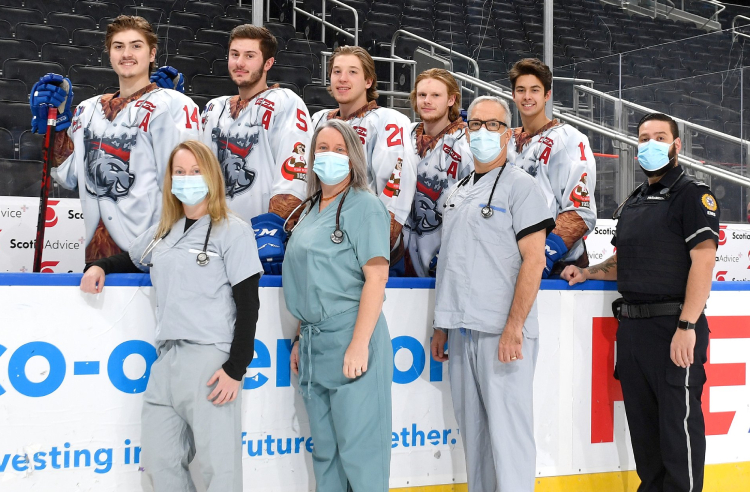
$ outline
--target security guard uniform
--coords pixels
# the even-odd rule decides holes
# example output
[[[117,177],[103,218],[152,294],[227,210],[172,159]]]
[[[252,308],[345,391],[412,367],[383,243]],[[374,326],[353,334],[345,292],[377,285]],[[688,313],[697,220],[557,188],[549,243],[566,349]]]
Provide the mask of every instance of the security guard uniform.
[[[702,490],[705,453],[705,428],[701,405],[709,332],[706,316],[702,313],[695,326],[696,338],[693,364],[687,368],[678,367],[670,360],[670,347],[682,310],[691,262],[690,249],[708,239],[719,241],[719,211],[717,202],[707,185],[688,176],[679,165],[665,174],[658,182],[650,185],[646,182],[634,191],[614,214],[618,222],[612,244],[617,247],[617,285],[623,299],[619,301],[619,326],[617,334],[617,361],[615,374],[621,383],[637,469],[641,482],[638,492],[673,491],[693,492]]]

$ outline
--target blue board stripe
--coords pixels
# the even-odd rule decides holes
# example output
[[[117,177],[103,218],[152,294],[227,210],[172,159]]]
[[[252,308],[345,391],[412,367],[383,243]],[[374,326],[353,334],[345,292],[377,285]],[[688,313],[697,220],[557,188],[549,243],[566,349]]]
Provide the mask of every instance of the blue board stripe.
[[[79,286],[82,274],[76,273],[0,273],[0,286]],[[560,290],[583,291],[593,290],[604,291],[616,291],[616,282],[591,280],[571,287],[564,280],[542,280],[540,290]],[[146,274],[113,274],[107,276],[105,286],[151,286],[150,276]],[[431,289],[435,287],[435,278],[403,278],[393,277],[388,280],[387,288],[414,289]],[[735,282],[712,282],[712,291],[750,291],[750,281],[739,281]],[[281,276],[265,275],[260,280],[260,287],[282,287]]]

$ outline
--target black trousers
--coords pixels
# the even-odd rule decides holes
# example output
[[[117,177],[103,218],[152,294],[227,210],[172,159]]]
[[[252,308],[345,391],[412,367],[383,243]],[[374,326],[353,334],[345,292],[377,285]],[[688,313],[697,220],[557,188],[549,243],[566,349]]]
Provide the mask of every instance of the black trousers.
[[[665,316],[643,319],[620,319],[617,335],[617,351],[616,373],[621,383],[637,471],[641,481],[638,492],[701,492],[703,487],[706,442],[704,418],[701,407],[702,390],[706,379],[704,367],[709,337],[709,331],[706,317],[702,314],[696,325],[696,343],[694,351],[694,363],[685,370],[670,360],[670,344],[676,330],[678,316]]]

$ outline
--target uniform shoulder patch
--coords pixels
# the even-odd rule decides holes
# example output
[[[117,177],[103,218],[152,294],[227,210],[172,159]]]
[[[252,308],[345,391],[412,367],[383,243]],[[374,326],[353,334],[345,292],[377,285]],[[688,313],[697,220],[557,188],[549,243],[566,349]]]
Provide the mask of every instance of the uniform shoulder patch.
[[[706,193],[701,196],[701,201],[704,207],[708,210],[713,212],[717,210],[717,204],[715,199],[710,193]]]

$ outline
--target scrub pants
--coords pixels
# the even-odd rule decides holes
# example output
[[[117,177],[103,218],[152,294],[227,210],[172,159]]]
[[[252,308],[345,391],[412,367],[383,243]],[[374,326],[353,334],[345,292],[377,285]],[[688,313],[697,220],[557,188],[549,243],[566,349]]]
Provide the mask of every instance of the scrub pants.
[[[317,492],[388,492],[389,485],[392,425],[391,387],[393,376],[393,350],[385,318],[382,312],[370,340],[367,371],[355,379],[346,378],[343,373],[344,355],[351,341],[358,309],[353,309],[313,325],[303,325],[300,340],[300,386],[307,411],[314,445],[312,456]]]
[[[638,492],[697,492],[702,491],[706,445],[704,420],[701,405],[702,389],[707,377],[703,365],[706,361],[709,332],[706,317],[702,314],[696,325],[696,344],[694,350],[694,363],[686,369],[677,366],[670,360],[670,346],[678,321],[678,316],[662,316],[644,319],[620,319],[617,335],[617,375],[620,380],[637,471],[641,481]]]
[[[208,492],[242,492],[241,435],[241,394],[233,402],[217,407],[206,398],[216,386],[207,386],[208,381],[227,359],[228,355],[213,345],[204,345],[178,340],[166,342],[160,349],[158,359],[151,367],[151,372],[144,398],[142,414],[142,447],[144,467],[153,484],[154,492],[196,492],[188,467],[194,456],[199,459],[201,476]]]
[[[448,333],[449,365],[451,392],[455,413],[464,444],[469,492],[533,492],[535,484],[536,451],[533,430],[533,381],[538,351],[538,339],[524,336],[522,346],[523,359],[504,364],[498,360],[498,348],[500,335],[465,329],[449,329]]]

